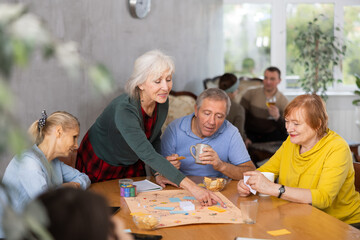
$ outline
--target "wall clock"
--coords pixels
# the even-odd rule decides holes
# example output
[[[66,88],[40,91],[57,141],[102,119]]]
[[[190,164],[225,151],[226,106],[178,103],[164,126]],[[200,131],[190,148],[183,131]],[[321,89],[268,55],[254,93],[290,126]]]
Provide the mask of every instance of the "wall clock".
[[[130,12],[133,17],[141,19],[146,17],[150,11],[151,4],[151,0],[129,0],[129,2]]]

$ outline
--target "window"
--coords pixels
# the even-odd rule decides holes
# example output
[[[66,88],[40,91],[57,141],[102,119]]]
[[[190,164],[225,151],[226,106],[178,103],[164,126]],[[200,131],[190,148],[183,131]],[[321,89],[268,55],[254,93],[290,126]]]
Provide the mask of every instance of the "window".
[[[295,43],[296,36],[299,30],[307,28],[308,22],[312,21],[315,18],[319,18],[319,23],[322,31],[331,35],[333,35],[334,29],[334,11],[333,4],[287,4],[286,33],[286,88],[300,88],[297,83],[297,79],[304,74],[304,66],[300,65],[301,64],[295,62],[300,50]]]
[[[224,23],[225,71],[233,73],[239,77],[257,77],[262,76],[265,68],[269,66],[270,62],[270,48],[271,40],[270,36],[271,32],[271,8],[270,4],[229,4],[224,6]]]
[[[225,71],[232,72],[240,76],[250,70],[244,70],[249,64],[245,61],[248,57],[254,60],[254,68],[252,74],[256,76],[262,76],[265,68],[271,65],[279,67],[282,71],[282,76],[283,80],[279,87],[283,91],[301,90],[297,84],[297,80],[304,70],[302,66],[297,65],[294,61],[299,50],[294,43],[296,29],[306,27],[307,23],[312,20],[317,16],[324,14],[325,18],[321,22],[323,30],[342,38],[343,42],[347,47],[347,51],[340,67],[334,69],[335,78],[340,78],[343,80],[341,84],[337,84],[334,88],[328,88],[332,91],[340,90],[353,91],[354,87],[354,74],[360,74],[360,58],[357,56],[360,51],[360,5],[358,0],[316,0],[318,1],[304,0],[224,0],[224,44],[225,48],[224,57]],[[340,31],[334,31],[334,26],[340,27]],[[244,67],[241,65],[244,61]]]
[[[355,83],[355,79],[354,75],[357,74],[360,76],[360,60],[359,56],[360,48],[360,5],[356,6],[344,6],[344,37],[346,40],[346,44],[347,50],[345,58],[343,62],[343,85],[350,85]]]

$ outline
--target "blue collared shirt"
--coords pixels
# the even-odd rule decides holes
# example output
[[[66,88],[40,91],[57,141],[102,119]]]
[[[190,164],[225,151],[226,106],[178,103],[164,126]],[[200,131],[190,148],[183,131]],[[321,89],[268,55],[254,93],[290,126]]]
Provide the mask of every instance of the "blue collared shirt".
[[[219,171],[214,170],[213,165],[205,165],[195,164],[195,160],[190,153],[190,146],[199,143],[209,144],[217,153],[220,159],[225,162],[230,164],[237,165],[250,161],[250,157],[245,146],[238,129],[226,120],[224,122],[218,130],[211,136],[202,139],[194,134],[191,129],[191,120],[194,115],[194,113],[178,119],[177,119],[170,123],[164,132],[161,141],[161,149],[162,155],[166,157],[175,153],[186,158],[181,161],[180,171],[189,176],[227,177]]]
[[[79,182],[82,189],[86,189],[90,186],[91,182],[87,175],[65,164],[58,159],[54,159],[49,163],[42,151],[35,144],[30,149],[26,151],[19,156],[15,156],[10,162],[5,171],[2,182],[8,187],[11,199],[11,204],[15,211],[20,212],[22,211],[26,204],[48,189],[57,187],[64,183],[71,182]],[[0,210],[0,239],[2,236],[1,223],[2,214]]]

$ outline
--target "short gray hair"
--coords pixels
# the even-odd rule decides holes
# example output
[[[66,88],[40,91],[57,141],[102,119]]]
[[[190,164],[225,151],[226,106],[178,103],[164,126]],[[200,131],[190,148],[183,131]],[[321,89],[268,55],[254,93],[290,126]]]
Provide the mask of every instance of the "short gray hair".
[[[149,51],[137,58],[134,64],[133,72],[127,82],[125,87],[125,91],[130,97],[135,98],[139,98],[139,90],[138,86],[146,81],[149,75],[154,75],[154,79],[160,77],[164,72],[168,70],[172,74],[174,73],[175,69],[174,61],[171,57],[166,55],[159,50],[153,50]]]
[[[231,103],[230,99],[227,93],[224,91],[218,88],[210,88],[205,90],[197,97],[196,104],[198,110],[201,107],[203,100],[207,98],[219,101],[225,101],[226,103],[226,114],[227,116],[230,110],[231,104]]]

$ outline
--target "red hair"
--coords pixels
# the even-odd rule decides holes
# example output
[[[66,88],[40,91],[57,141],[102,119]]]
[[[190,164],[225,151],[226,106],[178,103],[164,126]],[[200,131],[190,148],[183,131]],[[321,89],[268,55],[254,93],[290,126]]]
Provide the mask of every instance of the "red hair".
[[[313,94],[307,94],[303,95],[300,95],[294,98],[286,107],[284,113],[285,118],[290,115],[294,111],[296,111],[301,109],[304,110],[306,123],[313,129],[316,131],[318,136],[323,136],[326,132],[328,128],[328,115],[327,115],[325,102],[322,100],[320,96]]]

